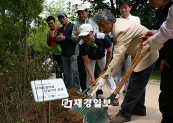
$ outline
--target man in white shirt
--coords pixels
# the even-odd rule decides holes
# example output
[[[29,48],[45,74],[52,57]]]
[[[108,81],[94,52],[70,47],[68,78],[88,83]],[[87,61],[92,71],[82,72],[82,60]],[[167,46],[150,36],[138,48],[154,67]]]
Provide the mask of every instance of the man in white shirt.
[[[140,24],[141,22],[139,17],[131,15],[130,10],[131,12],[132,6],[132,2],[129,0],[120,0],[119,3],[119,10],[121,14],[120,18],[123,19],[130,20],[136,22]],[[127,55],[123,62],[119,65],[117,71],[114,76],[113,75],[116,85],[118,85],[119,84],[121,76],[121,71],[124,67],[124,70],[126,73],[129,68],[131,64],[131,62],[132,60],[130,55]],[[124,97],[126,95],[127,89],[129,83],[129,79],[128,79],[125,84],[124,87],[123,93]],[[119,95],[117,95],[117,103],[118,101]],[[116,49],[116,45],[115,43],[114,50]]]
[[[150,52],[154,52],[158,50],[163,47],[164,42],[165,42],[169,39],[173,38],[173,5],[169,8],[168,15],[165,22],[164,21],[160,28],[158,33],[157,33],[149,38],[148,40],[143,43],[143,45],[145,45],[149,44],[150,46]],[[150,3],[157,8],[158,8],[165,5],[166,4],[171,0],[150,0]]]

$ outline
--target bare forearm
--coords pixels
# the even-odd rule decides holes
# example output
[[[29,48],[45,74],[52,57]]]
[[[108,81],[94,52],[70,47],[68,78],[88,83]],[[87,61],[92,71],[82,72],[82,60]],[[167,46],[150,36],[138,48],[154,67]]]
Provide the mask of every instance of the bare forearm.
[[[90,78],[94,78],[94,73],[93,75],[92,69],[90,63],[86,62],[84,62],[85,67],[87,72],[89,73],[90,77]]]
[[[112,56],[112,52],[107,52],[106,59],[106,63],[105,67],[109,67],[108,66],[111,60]]]

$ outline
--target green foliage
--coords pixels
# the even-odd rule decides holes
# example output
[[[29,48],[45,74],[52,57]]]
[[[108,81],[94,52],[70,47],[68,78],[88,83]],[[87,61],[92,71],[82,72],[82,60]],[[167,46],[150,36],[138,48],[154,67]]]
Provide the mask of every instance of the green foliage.
[[[43,0],[18,0],[16,1],[12,0],[4,1],[4,4],[1,0],[0,3],[0,41],[1,45],[0,46],[0,76],[1,85],[0,92],[0,117],[4,117],[0,121],[1,123],[14,122],[23,122],[26,117],[23,115],[26,109],[25,103],[27,100],[27,92],[30,88],[30,81],[37,79],[46,79],[50,77],[52,71],[42,66],[41,55],[38,57],[34,57],[37,55],[32,55],[31,51],[33,51],[30,45],[28,50],[28,40],[27,42],[28,36],[36,30],[31,30],[31,23],[35,22],[35,25],[39,26],[42,22],[39,14],[42,12],[43,6],[42,7]],[[44,48],[45,44],[41,43],[39,46]],[[14,115],[14,111],[19,113]],[[44,41],[47,39],[45,37]],[[39,29],[41,30],[41,26]],[[35,40],[39,40],[38,38]]]
[[[28,39],[28,46],[34,49],[31,49],[39,53],[49,54],[50,52],[50,47],[48,47],[47,42],[46,44],[48,31],[49,29],[47,25],[46,26],[42,26],[35,28],[37,29],[32,29],[31,32],[33,32]]]
[[[73,5],[72,6],[71,2],[68,2],[67,4],[67,8],[66,9],[68,17],[70,21],[75,22],[78,20],[77,11],[76,12],[77,8],[77,4]]]
[[[131,11],[131,15],[132,14],[136,16],[139,16],[141,20],[141,24],[148,28],[149,29],[155,29],[155,11],[156,9],[150,5],[148,1],[146,0],[133,0],[132,2],[133,6]],[[83,2],[87,1],[91,3],[90,12],[90,17],[92,17],[94,13],[98,11],[100,9],[107,9],[111,11],[115,16],[115,17],[119,17],[120,15],[119,8],[118,4],[119,0],[110,0],[106,2],[98,0],[82,0]]]
[[[141,20],[141,24],[148,28],[149,29],[155,29],[155,13],[156,9],[147,2],[144,2],[140,4],[140,3],[137,2],[133,4],[134,6],[132,9],[131,13],[136,16],[138,16]]]
[[[45,21],[47,17],[51,15],[52,16],[54,16],[58,25],[60,25],[60,24],[57,17],[58,12],[62,11],[66,12],[64,7],[65,5],[65,1],[64,0],[60,0],[56,1],[57,0],[52,0],[50,3],[46,3],[46,2],[42,5],[44,5],[44,12],[42,16],[43,16],[43,17]]]
[[[158,70],[153,70],[153,71],[150,77],[150,81],[153,81],[160,82],[161,78],[161,72]]]

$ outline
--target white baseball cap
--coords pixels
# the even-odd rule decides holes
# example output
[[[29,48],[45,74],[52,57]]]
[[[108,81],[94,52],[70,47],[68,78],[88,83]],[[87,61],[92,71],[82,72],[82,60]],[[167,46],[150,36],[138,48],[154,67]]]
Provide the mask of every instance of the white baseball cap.
[[[82,10],[88,9],[86,8],[88,7],[84,4],[81,4],[77,6],[77,11]]]
[[[79,35],[77,36],[84,36],[88,35],[91,31],[94,31],[92,27],[92,25],[88,24],[82,24],[79,28]]]

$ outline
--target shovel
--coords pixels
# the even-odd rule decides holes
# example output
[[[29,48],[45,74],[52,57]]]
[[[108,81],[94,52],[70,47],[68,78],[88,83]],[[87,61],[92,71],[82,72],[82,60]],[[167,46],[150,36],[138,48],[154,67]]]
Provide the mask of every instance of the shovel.
[[[150,52],[150,48],[149,48],[145,51],[142,53],[141,52],[143,46],[142,43],[144,41],[150,36],[151,36],[151,32],[149,32],[149,34],[148,32],[144,38],[141,38],[140,43],[140,45],[138,49],[135,57],[130,67],[123,77],[122,79],[112,94],[111,93],[110,99],[111,101],[115,99],[116,96],[119,92],[125,83],[126,81],[130,76],[134,69],[141,60]]]
[[[78,111],[79,112],[83,115],[86,115],[84,114],[88,111],[89,107],[88,109],[86,105],[88,104],[82,104],[82,107],[80,109],[78,105],[74,105],[70,110],[74,111]],[[88,99],[92,99],[93,95],[94,96],[98,89],[98,87],[96,87],[96,88],[91,94],[88,98]]]
[[[82,114],[85,114],[86,113],[85,110],[83,112],[82,110],[86,108],[86,105],[83,104],[81,109],[80,107],[79,109],[78,105],[74,105],[70,110],[75,111],[82,112]],[[89,99],[90,99],[94,96],[98,89],[97,87],[91,94],[88,98]],[[88,92],[89,89],[95,85],[91,84],[87,89],[86,88],[82,94],[86,94],[84,93]],[[97,82],[100,78],[102,75],[103,73],[104,75],[105,70],[103,69],[99,76],[96,80],[95,82],[97,83]]]
[[[97,84],[97,82],[100,78],[105,72],[105,70],[103,69],[99,76],[95,81]],[[93,85],[92,83],[87,89],[86,88],[82,94],[84,94],[90,90],[91,87],[92,89]]]
[[[111,121],[109,116],[108,115],[107,110],[109,109],[106,107],[98,108],[96,109],[93,105],[87,112],[84,117],[83,119],[83,123],[109,123]]]
[[[84,118],[83,121],[83,123],[109,123],[110,121],[110,119],[107,113],[108,107],[95,108],[95,107],[91,105],[90,109],[89,107],[88,109],[87,104],[83,104],[81,108],[80,108],[76,105],[71,108],[70,110],[72,111],[76,111],[80,113],[81,113]],[[92,99],[93,95],[94,96],[98,89],[98,85],[96,88],[91,94],[88,99]]]

